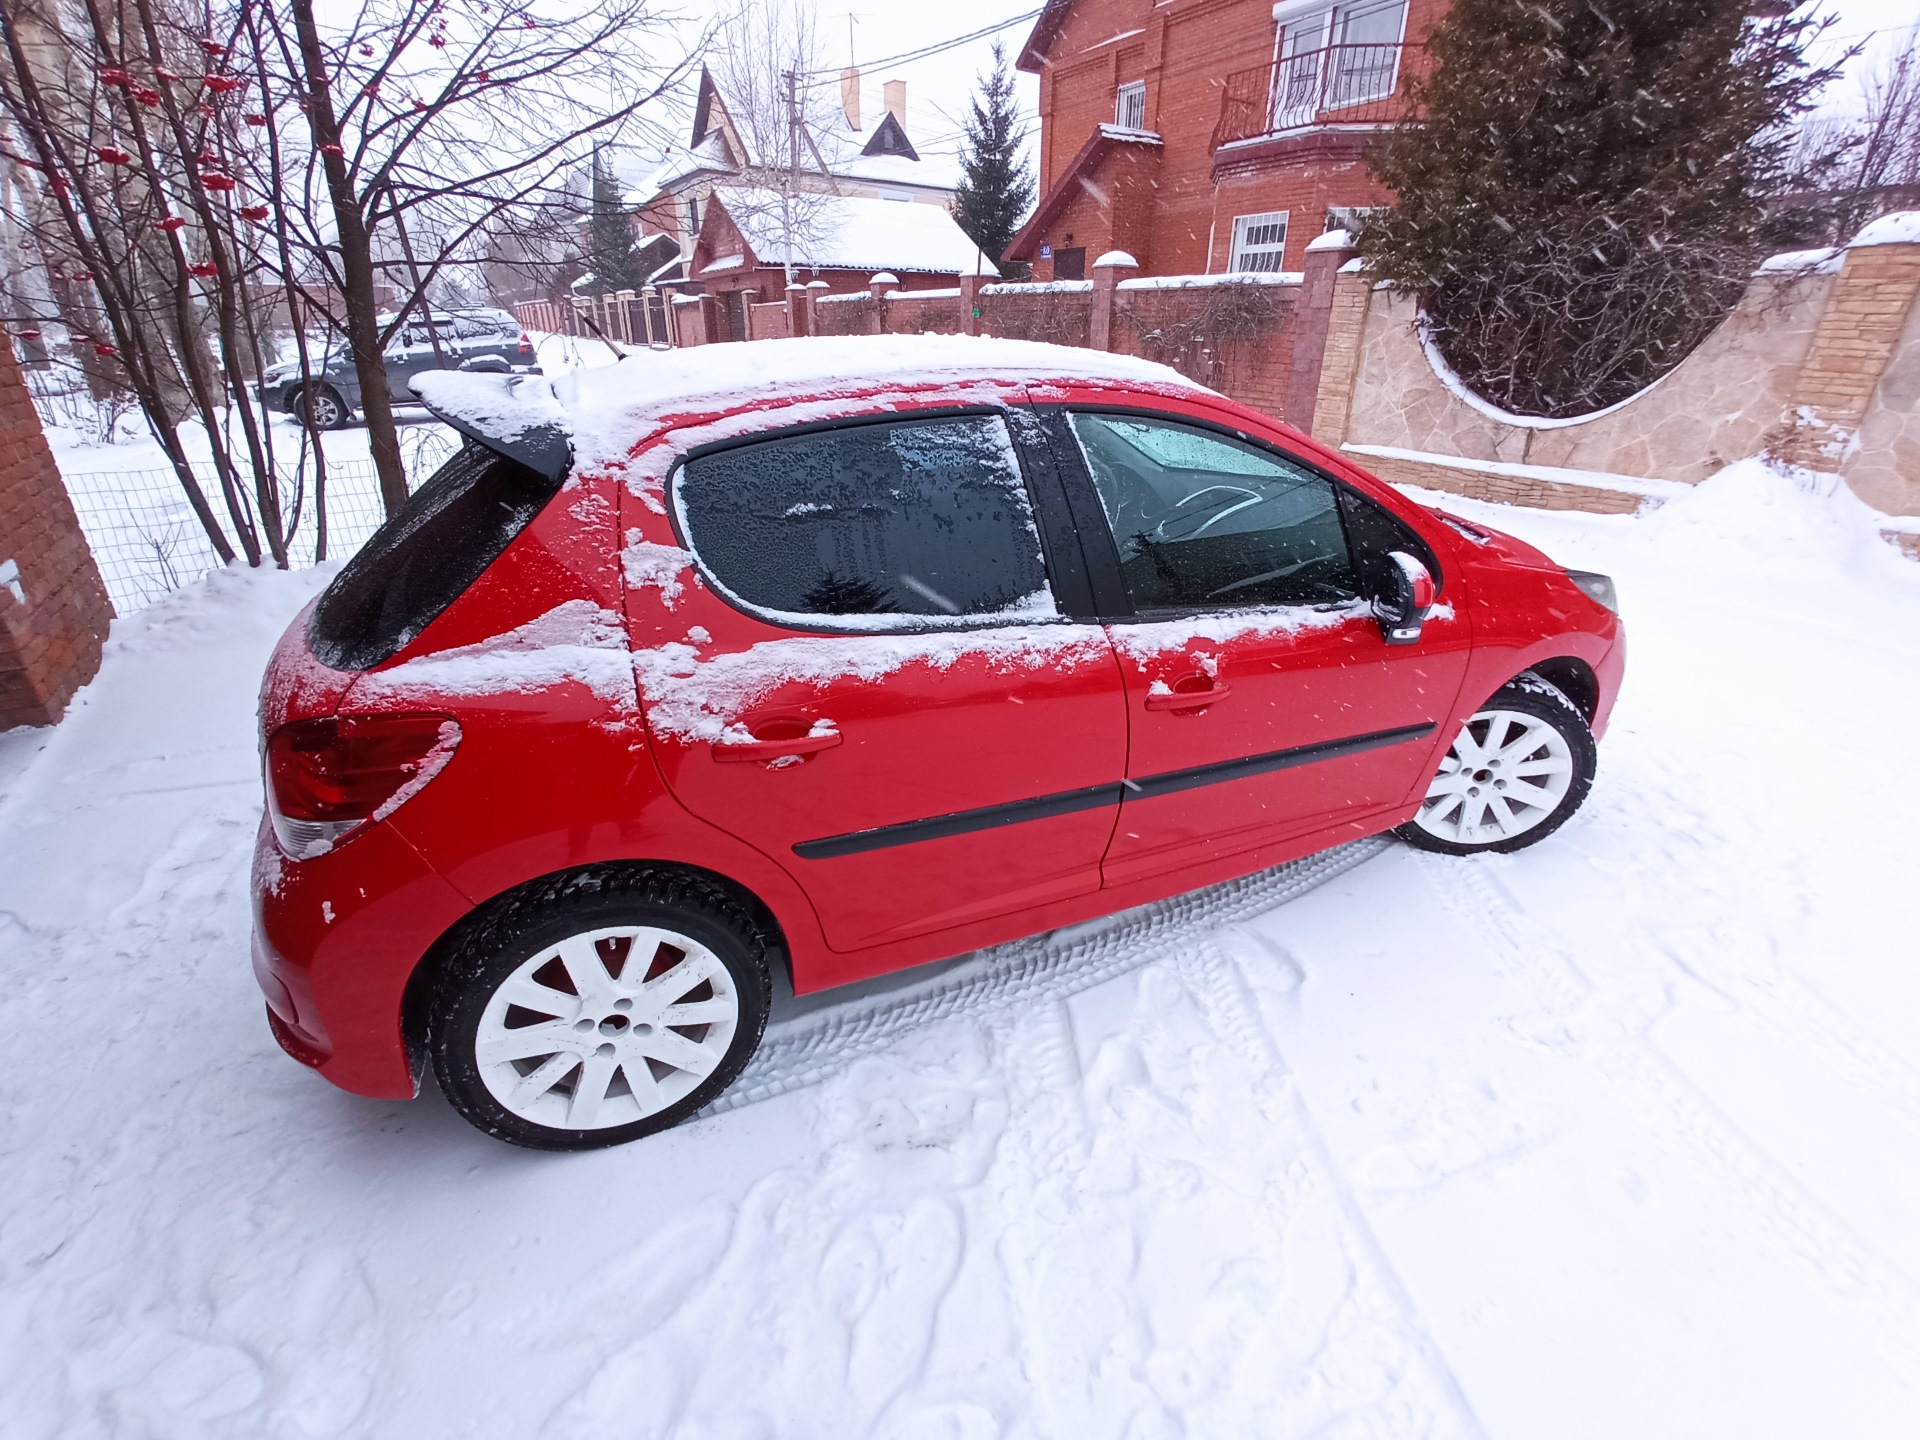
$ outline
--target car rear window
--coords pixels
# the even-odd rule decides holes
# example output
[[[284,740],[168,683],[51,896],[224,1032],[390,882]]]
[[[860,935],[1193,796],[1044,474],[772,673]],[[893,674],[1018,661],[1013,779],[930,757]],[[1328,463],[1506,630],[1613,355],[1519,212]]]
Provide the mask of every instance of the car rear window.
[[[837,628],[900,628],[920,622],[905,618],[1054,617],[1037,528],[1006,425],[1000,416],[971,414],[907,421],[842,425],[738,445],[689,459],[675,487],[680,516],[693,550],[727,594],[781,621],[848,616]]]
[[[308,640],[315,657],[335,670],[360,671],[393,657],[475,581],[559,490],[560,483],[476,443],[470,441],[413,493],[404,506],[373,535],[322,594],[309,623]]]

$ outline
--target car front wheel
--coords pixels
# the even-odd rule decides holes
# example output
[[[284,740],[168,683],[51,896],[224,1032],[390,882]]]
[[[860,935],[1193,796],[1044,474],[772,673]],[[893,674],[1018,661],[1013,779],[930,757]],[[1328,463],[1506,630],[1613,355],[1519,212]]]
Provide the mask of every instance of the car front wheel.
[[[1561,690],[1535,675],[1524,674],[1505,687],[1467,721],[1442,762],[1414,819],[1395,832],[1417,848],[1455,855],[1517,851],[1545,838],[1570,818],[1587,796],[1596,768],[1596,746],[1582,712]]]
[[[430,1046],[440,1087],[461,1115],[503,1141],[546,1150],[583,1150],[618,1144],[676,1125],[706,1106],[732,1083],[757,1047],[768,1017],[768,934],[736,897],[708,880],[678,871],[584,871],[539,884],[499,904],[458,943],[443,974],[430,1026]]]

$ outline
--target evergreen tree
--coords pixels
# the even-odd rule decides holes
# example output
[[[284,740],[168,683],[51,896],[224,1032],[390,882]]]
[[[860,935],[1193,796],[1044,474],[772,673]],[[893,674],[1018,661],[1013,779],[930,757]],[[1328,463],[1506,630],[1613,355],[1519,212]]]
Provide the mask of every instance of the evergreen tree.
[[[1805,65],[1804,46],[1827,22],[1759,14],[1753,0],[1458,0],[1430,38],[1431,75],[1410,87],[1425,120],[1393,131],[1369,157],[1378,176],[1399,193],[1398,205],[1364,227],[1358,242],[1380,278],[1423,293],[1429,335],[1476,392],[1510,410],[1553,417],[1583,413],[1629,396],[1676,365],[1726,314],[1782,228],[1765,199],[1789,187],[1790,123],[1832,74]]]
[[[1035,198],[1035,185],[1020,156],[1027,132],[1018,122],[1014,84],[1001,43],[993,44],[994,66],[975,99],[965,129],[965,145],[961,159],[962,178],[956,190],[952,213],[961,230],[974,240],[990,261],[999,262]]]
[[[592,276],[591,287],[596,294],[638,289],[643,281],[628,214],[622,202],[619,185],[603,161],[600,149],[593,151],[589,249],[588,262]]]

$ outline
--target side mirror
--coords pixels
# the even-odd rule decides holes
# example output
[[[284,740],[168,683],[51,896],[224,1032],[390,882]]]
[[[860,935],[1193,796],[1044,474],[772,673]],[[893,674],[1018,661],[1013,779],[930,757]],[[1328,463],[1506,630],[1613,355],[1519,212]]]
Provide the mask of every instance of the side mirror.
[[[1404,551],[1392,551],[1377,568],[1378,580],[1373,602],[1374,614],[1388,645],[1414,644],[1420,639],[1424,621],[1434,602],[1435,590],[1432,575],[1419,559]]]

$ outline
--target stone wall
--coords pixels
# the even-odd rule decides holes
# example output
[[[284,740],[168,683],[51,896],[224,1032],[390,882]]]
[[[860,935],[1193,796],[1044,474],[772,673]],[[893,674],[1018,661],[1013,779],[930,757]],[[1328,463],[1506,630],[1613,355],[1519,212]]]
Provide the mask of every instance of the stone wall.
[[[1493,499],[1566,492],[1553,502],[1583,509],[1628,510],[1652,493],[1638,481],[1698,483],[1733,461],[1765,451],[1806,468],[1840,473],[1864,501],[1892,517],[1920,516],[1920,224],[1920,214],[1877,220],[1842,250],[1778,257],[1757,273],[1739,305],[1676,370],[1622,403],[1571,421],[1508,416],[1470,394],[1422,339],[1415,298],[1370,283],[1352,268],[1339,276],[1313,423],[1315,438],[1348,448],[1383,475]],[[1423,467],[1423,479],[1412,481],[1410,467]]]
[[[1415,297],[1387,289],[1372,290],[1344,442],[1479,459],[1699,482],[1730,462],[1756,453],[1793,400],[1794,384],[1835,277],[1804,272],[1761,273],[1732,314],[1674,371],[1625,402],[1578,422],[1560,422],[1507,416],[1467,398],[1438,373],[1419,332]]]
[[[11,338],[0,332],[0,730],[57,722],[74,692],[96,674],[113,611],[14,359]]]

